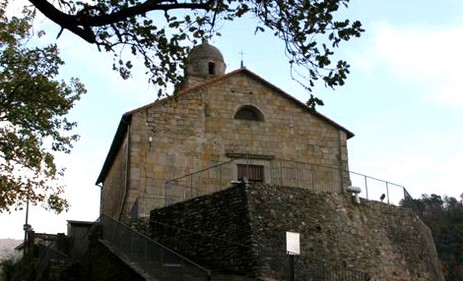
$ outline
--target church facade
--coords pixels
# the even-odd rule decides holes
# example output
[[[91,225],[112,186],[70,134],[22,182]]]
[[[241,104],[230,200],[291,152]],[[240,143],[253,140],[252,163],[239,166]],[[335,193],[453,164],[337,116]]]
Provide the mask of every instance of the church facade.
[[[191,50],[185,72],[185,84],[177,94],[126,113],[122,117],[109,152],[97,181],[98,185],[102,186],[101,213],[120,220],[130,217],[138,218],[148,216],[150,210],[202,195],[208,194],[231,185],[236,181],[255,181],[332,192],[343,192],[349,184],[347,142],[353,135],[349,130],[311,109],[293,97],[246,68],[241,68],[226,74],[224,61],[221,52],[206,41]]]

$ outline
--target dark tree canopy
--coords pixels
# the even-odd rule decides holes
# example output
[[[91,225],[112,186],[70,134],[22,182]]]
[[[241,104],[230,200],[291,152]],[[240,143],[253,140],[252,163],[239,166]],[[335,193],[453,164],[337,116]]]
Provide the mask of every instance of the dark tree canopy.
[[[132,64],[130,56],[122,55],[124,49],[129,50],[132,55],[143,59],[144,65],[150,74],[150,82],[159,87],[158,95],[162,95],[166,86],[170,83],[177,85],[182,81],[182,67],[190,45],[200,39],[219,35],[217,28],[222,22],[236,20],[246,15],[256,18],[255,32],[271,32],[285,43],[288,60],[293,78],[311,92],[316,80],[322,80],[328,88],[343,85],[349,70],[348,62],[341,60],[332,63],[335,48],[352,37],[359,37],[362,31],[361,22],[335,18],[339,9],[348,5],[351,0],[180,0],[101,0],[85,1],[59,0],[29,0],[31,4],[48,18],[57,24],[64,30],[68,30],[89,43],[97,45],[102,50],[114,53],[115,59],[113,66],[124,78],[129,77]],[[310,106],[323,103],[311,94]]]
[[[436,248],[444,270],[445,280],[459,281],[463,281],[463,193],[460,201],[452,197],[444,196],[444,197],[434,194],[428,195],[424,194],[420,199],[413,199],[409,198],[401,203],[409,207],[413,206],[414,211],[418,214],[423,221],[431,230]]]
[[[58,212],[67,208],[67,202],[61,196],[63,185],[61,179],[63,171],[55,165],[55,152],[69,153],[78,136],[71,132],[76,124],[66,119],[66,115],[85,90],[76,78],[67,83],[55,80],[59,69],[63,62],[58,55],[58,50],[55,44],[42,47],[29,47],[30,41],[33,37],[31,30],[32,15],[27,12],[20,17],[6,18],[5,11],[7,3],[1,1],[0,6],[0,212],[8,211],[12,208],[21,208],[27,199],[34,204],[45,202],[45,206]]]

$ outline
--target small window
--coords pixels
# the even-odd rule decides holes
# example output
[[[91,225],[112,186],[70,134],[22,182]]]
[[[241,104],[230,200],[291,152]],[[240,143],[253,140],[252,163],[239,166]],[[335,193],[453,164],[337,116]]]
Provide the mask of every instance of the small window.
[[[214,75],[216,74],[215,67],[215,63],[213,62],[209,62],[208,65],[208,71],[209,75]]]
[[[263,115],[257,108],[253,106],[248,105],[240,108],[235,114],[234,119],[248,120],[253,121],[264,121]]]
[[[242,180],[246,179],[250,182],[264,182],[264,166],[260,165],[239,164],[237,166],[237,172],[238,180]]]

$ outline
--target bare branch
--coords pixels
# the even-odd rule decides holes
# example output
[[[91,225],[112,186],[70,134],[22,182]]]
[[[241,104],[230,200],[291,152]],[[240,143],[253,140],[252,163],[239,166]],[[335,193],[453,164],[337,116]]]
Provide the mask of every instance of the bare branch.
[[[95,27],[108,25],[126,20],[128,18],[145,14],[151,11],[161,10],[163,11],[179,9],[190,9],[192,10],[199,9],[208,11],[211,7],[214,1],[209,1],[197,3],[183,3],[171,2],[167,5],[165,1],[156,1],[148,0],[141,4],[119,10],[110,14],[90,15],[83,13],[79,13],[75,15],[70,15],[63,12],[58,9],[52,4],[46,0],[29,0],[35,7],[47,17],[63,28],[67,29],[80,37],[90,43],[96,43],[96,38],[94,33],[91,29],[91,27]]]

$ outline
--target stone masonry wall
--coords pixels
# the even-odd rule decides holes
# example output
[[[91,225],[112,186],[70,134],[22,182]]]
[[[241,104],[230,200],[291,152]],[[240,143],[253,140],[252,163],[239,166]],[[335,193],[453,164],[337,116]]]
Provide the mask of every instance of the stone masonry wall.
[[[207,93],[204,97],[204,103],[208,110],[207,114],[205,135],[208,140],[219,136],[219,139],[205,144],[206,152],[210,154],[222,155],[224,151],[231,152],[270,155],[274,155],[278,158],[295,160],[312,163],[316,163],[340,168],[340,146],[339,129],[319,119],[292,101],[285,98],[279,93],[245,75],[234,75],[228,79],[211,84],[207,89]],[[254,122],[246,120],[234,120],[233,117],[236,111],[243,105],[252,105],[259,109],[264,115],[265,122]]]
[[[139,209],[146,214],[152,209],[164,206],[163,198],[165,194],[164,183],[168,180],[230,160],[229,154],[247,154],[268,156],[346,169],[348,168],[347,158],[346,132],[319,118],[266,85],[244,74],[237,74],[212,83],[170,100],[146,107],[133,113],[131,128],[130,179],[130,191],[126,208],[126,214],[138,197],[146,199]],[[265,122],[232,119],[235,113],[242,105],[251,105],[257,107],[264,115]],[[197,190],[197,194],[208,194],[211,190]]]
[[[320,260],[329,265],[367,273],[373,280],[392,281],[434,281],[443,280],[439,262],[430,231],[418,217],[406,209],[377,202],[365,201],[356,205],[348,195],[309,192],[303,189],[258,185],[247,190],[253,240],[258,241],[258,255],[270,258],[259,259],[260,275],[271,280],[282,280],[287,258],[284,254],[285,250],[285,231],[299,232],[301,236],[301,256],[295,258],[299,266],[296,270],[303,276],[305,267],[313,261]]]
[[[102,204],[101,208],[100,213],[119,220],[119,217],[121,210],[125,193],[126,187],[125,188],[127,174],[126,170],[127,160],[127,146],[128,144],[126,140],[119,150],[106,179],[104,183],[104,187],[101,194],[102,198]]]
[[[127,199],[126,213],[136,200],[142,198],[144,199],[139,209],[148,216],[150,210],[163,206],[164,192],[164,185],[166,181],[189,173],[202,167],[201,147],[197,145],[205,141],[203,134],[204,115],[202,109],[202,95],[187,95],[182,98],[166,103],[161,103],[153,107],[146,108],[133,114],[131,127],[130,176],[130,193]]]
[[[170,248],[190,258],[194,261],[211,269],[233,273],[242,273],[253,272],[256,262],[251,252],[252,240],[250,242],[251,232],[246,205],[246,197],[242,188],[231,188],[221,192],[193,199],[188,201],[152,211],[150,218],[150,233],[152,238],[161,242]]]
[[[208,196],[199,197],[189,201],[152,211],[151,216],[152,236],[204,265],[219,269],[242,273],[260,280],[287,280],[287,256],[285,252],[285,231],[299,232],[301,236],[301,255],[295,257],[295,272],[296,280],[308,280],[314,273],[309,268],[315,269],[323,263],[331,274],[363,272],[376,281],[444,281],[430,231],[417,216],[405,209],[377,202],[364,201],[360,204],[355,204],[349,196],[330,193],[315,193],[303,189],[256,184],[246,188],[237,186]],[[363,281],[360,277],[352,277],[348,280]],[[173,224],[176,228],[166,227]]]

